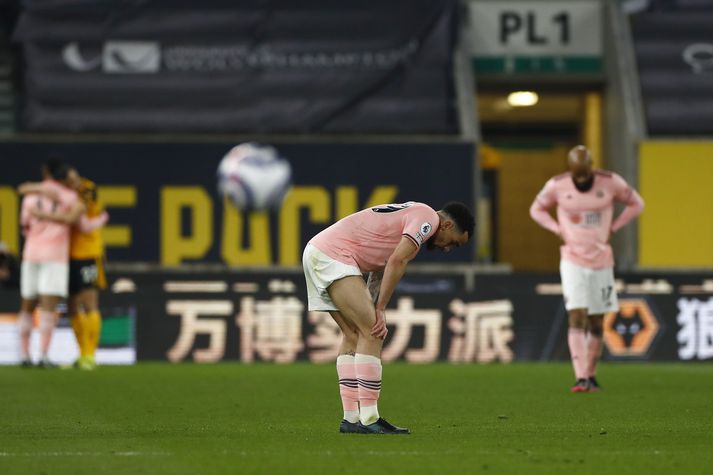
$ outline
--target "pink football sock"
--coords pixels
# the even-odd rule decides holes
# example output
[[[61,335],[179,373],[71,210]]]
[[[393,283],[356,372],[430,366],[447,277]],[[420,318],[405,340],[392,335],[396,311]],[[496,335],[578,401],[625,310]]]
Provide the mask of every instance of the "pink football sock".
[[[378,409],[377,405],[380,394],[382,378],[382,371],[381,360],[374,356],[357,353],[355,357],[356,374],[358,385],[358,391],[360,407],[360,419],[363,425],[367,425],[376,422],[379,418]]]
[[[575,373],[576,379],[585,379],[588,377],[587,370],[587,350],[584,330],[579,328],[570,328],[568,332],[568,343],[573,367]]]
[[[340,393],[344,414],[344,419],[355,424],[359,419],[359,394],[357,384],[356,369],[354,361],[355,357],[352,355],[339,355],[336,363],[339,382]]]
[[[590,333],[587,344],[588,348],[587,354],[588,366],[588,371],[587,377],[594,377],[596,374],[597,365],[599,361],[601,355],[602,347],[602,337],[594,335]]]
[[[54,312],[44,310],[40,310],[39,315],[40,345],[40,350],[43,357],[45,357],[48,353],[53,333],[56,323],[56,313]]]

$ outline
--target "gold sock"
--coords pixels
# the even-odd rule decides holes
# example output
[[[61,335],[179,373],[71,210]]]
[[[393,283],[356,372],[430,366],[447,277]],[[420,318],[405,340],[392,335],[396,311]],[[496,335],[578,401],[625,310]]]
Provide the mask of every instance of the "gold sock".
[[[77,312],[71,319],[71,324],[79,347],[80,353],[80,357],[85,357],[87,354],[87,342],[88,322],[87,315],[82,312]]]
[[[94,358],[100,340],[101,330],[101,313],[97,310],[87,312],[87,318],[89,330],[87,339],[88,345],[88,355]]]

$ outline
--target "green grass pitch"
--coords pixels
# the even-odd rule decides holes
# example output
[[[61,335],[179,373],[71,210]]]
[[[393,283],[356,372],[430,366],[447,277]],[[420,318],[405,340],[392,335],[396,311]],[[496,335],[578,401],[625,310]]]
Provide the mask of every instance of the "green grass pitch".
[[[120,473],[124,474],[283,473],[606,473],[710,473],[713,468],[713,364],[605,364],[600,372],[601,393],[569,394],[572,378],[569,364],[459,365],[385,365],[380,413],[394,423],[412,428],[411,436],[339,435],[341,410],[333,365],[173,365],[156,363],[125,367],[101,367],[97,372],[0,368],[0,474],[75,474]]]

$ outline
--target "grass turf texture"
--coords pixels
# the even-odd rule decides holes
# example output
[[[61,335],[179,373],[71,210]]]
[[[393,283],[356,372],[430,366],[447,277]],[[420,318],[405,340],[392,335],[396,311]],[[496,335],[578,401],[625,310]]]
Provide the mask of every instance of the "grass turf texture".
[[[412,428],[411,436],[345,435],[337,433],[341,412],[334,367],[303,364],[285,366],[224,364],[202,365],[141,364],[134,367],[103,367],[95,372],[0,368],[0,474],[158,473],[492,473],[709,473],[713,464],[713,410],[713,365],[641,364],[607,364],[600,370],[604,392],[571,394],[567,390],[573,381],[569,364],[461,365],[386,365],[380,412],[391,422]]]

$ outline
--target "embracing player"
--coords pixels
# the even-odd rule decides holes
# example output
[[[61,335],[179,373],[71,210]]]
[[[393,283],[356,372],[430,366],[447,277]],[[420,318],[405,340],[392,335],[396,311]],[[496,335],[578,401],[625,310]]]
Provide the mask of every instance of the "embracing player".
[[[106,281],[104,269],[104,248],[100,228],[105,225],[109,218],[97,198],[97,191],[95,183],[88,179],[77,175],[76,180],[73,184],[86,208],[79,225],[71,228],[69,274],[69,292],[70,296],[68,310],[80,351],[80,356],[76,363],[77,368],[90,371],[96,367],[95,355],[99,344],[101,329],[101,316],[99,306],[99,290],[106,288]]]
[[[79,175],[74,167],[68,167],[66,185],[77,192],[85,211],[71,228],[70,244],[68,312],[81,354],[75,364],[78,369],[91,370],[96,367],[95,355],[99,342],[101,327],[101,316],[98,304],[99,290],[107,287],[104,271],[104,248],[100,230],[108,220],[108,215],[97,200],[97,192],[95,183]],[[46,187],[44,183],[25,183],[18,188],[21,194],[35,193],[55,202],[59,199],[55,190]],[[67,224],[63,217],[46,210],[34,210],[33,215],[39,219]]]
[[[21,223],[25,240],[21,268],[21,308],[17,318],[20,332],[21,366],[32,366],[29,351],[29,344],[32,327],[32,312],[39,303],[39,321],[41,358],[37,366],[45,368],[55,366],[49,361],[48,352],[57,318],[56,307],[60,300],[67,297],[68,289],[68,271],[70,226],[79,220],[84,208],[75,191],[69,185],[72,171],[68,166],[56,160],[50,160],[43,167],[44,180],[39,186],[50,194],[52,198],[42,193],[29,193],[22,200]],[[50,215],[54,219],[44,219]]]
[[[401,204],[382,205],[360,211],[344,218],[316,235],[307,245],[303,254],[303,263],[307,286],[309,311],[328,311],[341,329],[343,336],[336,364],[344,415],[339,432],[357,433],[409,434],[409,429],[395,427],[380,417],[377,405],[382,383],[381,349],[387,333],[385,309],[409,262],[416,256],[422,245],[447,252],[453,248],[465,245],[474,233],[474,218],[467,206],[453,201],[437,212],[423,203],[409,202]],[[363,273],[370,273],[368,283],[363,280]]]
[[[619,311],[613,272],[614,261],[612,249],[608,242],[611,234],[616,232],[640,214],[644,205],[642,197],[618,175],[612,172],[592,169],[592,158],[588,149],[581,145],[572,149],[568,156],[569,172],[551,178],[537,196],[530,209],[531,217],[543,227],[558,235],[562,240],[560,270],[565,304],[569,317],[568,343],[576,380],[571,392],[596,391],[600,389],[595,375],[602,350],[603,318],[605,313]],[[627,208],[613,221],[613,202],[623,203]],[[557,220],[553,219],[548,210],[557,206]]]

